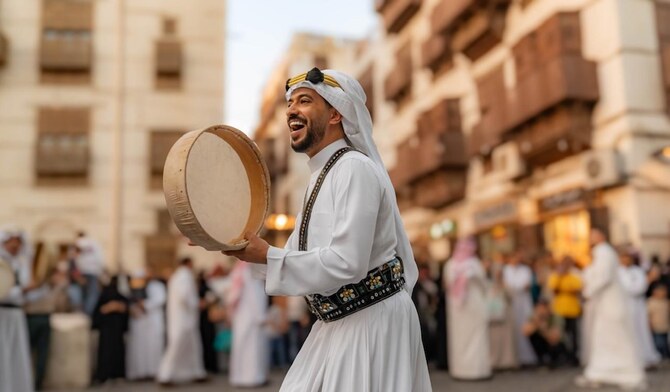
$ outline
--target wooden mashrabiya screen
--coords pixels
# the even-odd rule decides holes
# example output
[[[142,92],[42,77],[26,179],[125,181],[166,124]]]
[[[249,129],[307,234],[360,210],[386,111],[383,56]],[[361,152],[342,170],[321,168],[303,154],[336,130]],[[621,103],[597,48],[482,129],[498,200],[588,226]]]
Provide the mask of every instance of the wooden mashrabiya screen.
[[[269,209],[270,179],[267,167],[256,144],[243,133],[235,128],[223,125],[218,125],[186,133],[171,147],[166,159],[163,175],[163,187],[168,210],[178,229],[195,244],[209,250],[236,250],[244,248],[247,244],[244,235],[246,231],[260,233]]]

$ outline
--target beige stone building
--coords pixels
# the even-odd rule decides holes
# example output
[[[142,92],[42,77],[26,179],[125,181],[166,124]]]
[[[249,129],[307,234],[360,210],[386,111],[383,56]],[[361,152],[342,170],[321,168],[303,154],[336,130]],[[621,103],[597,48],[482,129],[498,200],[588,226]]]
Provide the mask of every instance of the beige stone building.
[[[556,258],[569,253],[583,263],[589,262],[588,231],[594,225],[608,230],[613,243],[640,246],[646,256],[670,257],[670,32],[670,1],[633,0],[377,0],[376,5],[382,25],[366,46],[359,45],[352,63],[346,63],[348,56],[339,57],[343,67],[358,77],[366,91],[375,126],[374,135],[395,184],[405,223],[421,257],[445,258],[456,236],[476,235],[485,258],[521,249],[532,256],[547,248]],[[297,211],[304,185],[293,182],[292,165],[279,164],[275,182],[295,191],[287,202],[276,198],[276,210]],[[284,67],[271,89],[279,90],[287,73]],[[272,134],[269,126],[261,125],[259,135]]]
[[[132,270],[146,263],[172,263],[181,246],[165,208],[161,179],[164,159],[171,144],[183,132],[221,122],[223,118],[225,0],[200,0],[197,7],[182,0],[2,0],[0,6],[0,121],[4,129],[0,133],[0,187],[4,196],[0,208],[0,223],[18,225],[27,230],[36,242],[50,253],[73,240],[78,230],[84,230],[103,244],[109,268]]]
[[[447,237],[476,234],[485,256],[521,249],[531,254],[547,248],[557,257],[568,253],[588,263],[588,229],[594,225],[606,228],[615,244],[632,243],[647,255],[658,254],[665,258],[670,257],[670,150],[670,56],[670,5],[667,1],[613,0],[498,0],[418,1],[388,0],[375,3],[384,23],[382,38],[374,45],[376,53],[371,64],[375,92],[376,134],[387,148],[383,152],[404,205],[403,212],[414,238],[433,238],[431,246]],[[432,246],[442,257],[447,247]]]

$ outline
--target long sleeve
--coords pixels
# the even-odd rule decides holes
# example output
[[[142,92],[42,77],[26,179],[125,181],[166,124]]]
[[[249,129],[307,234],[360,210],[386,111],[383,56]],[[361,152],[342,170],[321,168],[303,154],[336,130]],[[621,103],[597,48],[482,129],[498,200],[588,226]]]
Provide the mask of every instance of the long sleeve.
[[[315,247],[307,251],[301,251],[271,247],[268,252],[266,286],[266,293],[273,295],[305,295],[317,293],[330,294],[343,285],[361,280],[367,274],[372,249],[377,219],[382,199],[383,191],[379,179],[368,162],[355,159],[342,161],[337,173],[332,173],[334,212],[332,217],[333,223],[332,236],[328,245]],[[318,228],[319,215],[313,213],[309,228],[311,236]]]

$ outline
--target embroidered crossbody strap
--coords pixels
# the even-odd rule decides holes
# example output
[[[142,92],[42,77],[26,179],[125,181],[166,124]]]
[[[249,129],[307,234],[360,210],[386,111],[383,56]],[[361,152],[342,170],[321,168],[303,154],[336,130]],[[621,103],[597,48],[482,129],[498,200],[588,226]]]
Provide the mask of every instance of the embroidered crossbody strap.
[[[299,251],[307,251],[307,239],[309,222],[315,202],[321,187],[326,176],[330,170],[341,157],[346,153],[355,150],[351,147],[344,147],[335,152],[330,158],[320,173],[309,197],[304,204],[302,214],[302,219],[299,234]]]

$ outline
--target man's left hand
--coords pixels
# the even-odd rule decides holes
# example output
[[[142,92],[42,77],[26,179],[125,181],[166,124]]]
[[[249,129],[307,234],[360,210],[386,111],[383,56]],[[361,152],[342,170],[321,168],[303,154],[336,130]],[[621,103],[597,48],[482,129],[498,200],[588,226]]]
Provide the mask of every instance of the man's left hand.
[[[244,249],[233,251],[222,251],[223,254],[235,257],[241,260],[258,264],[267,264],[267,256],[269,245],[266,241],[257,236],[254,232],[245,232],[245,238],[248,242],[248,244]]]

